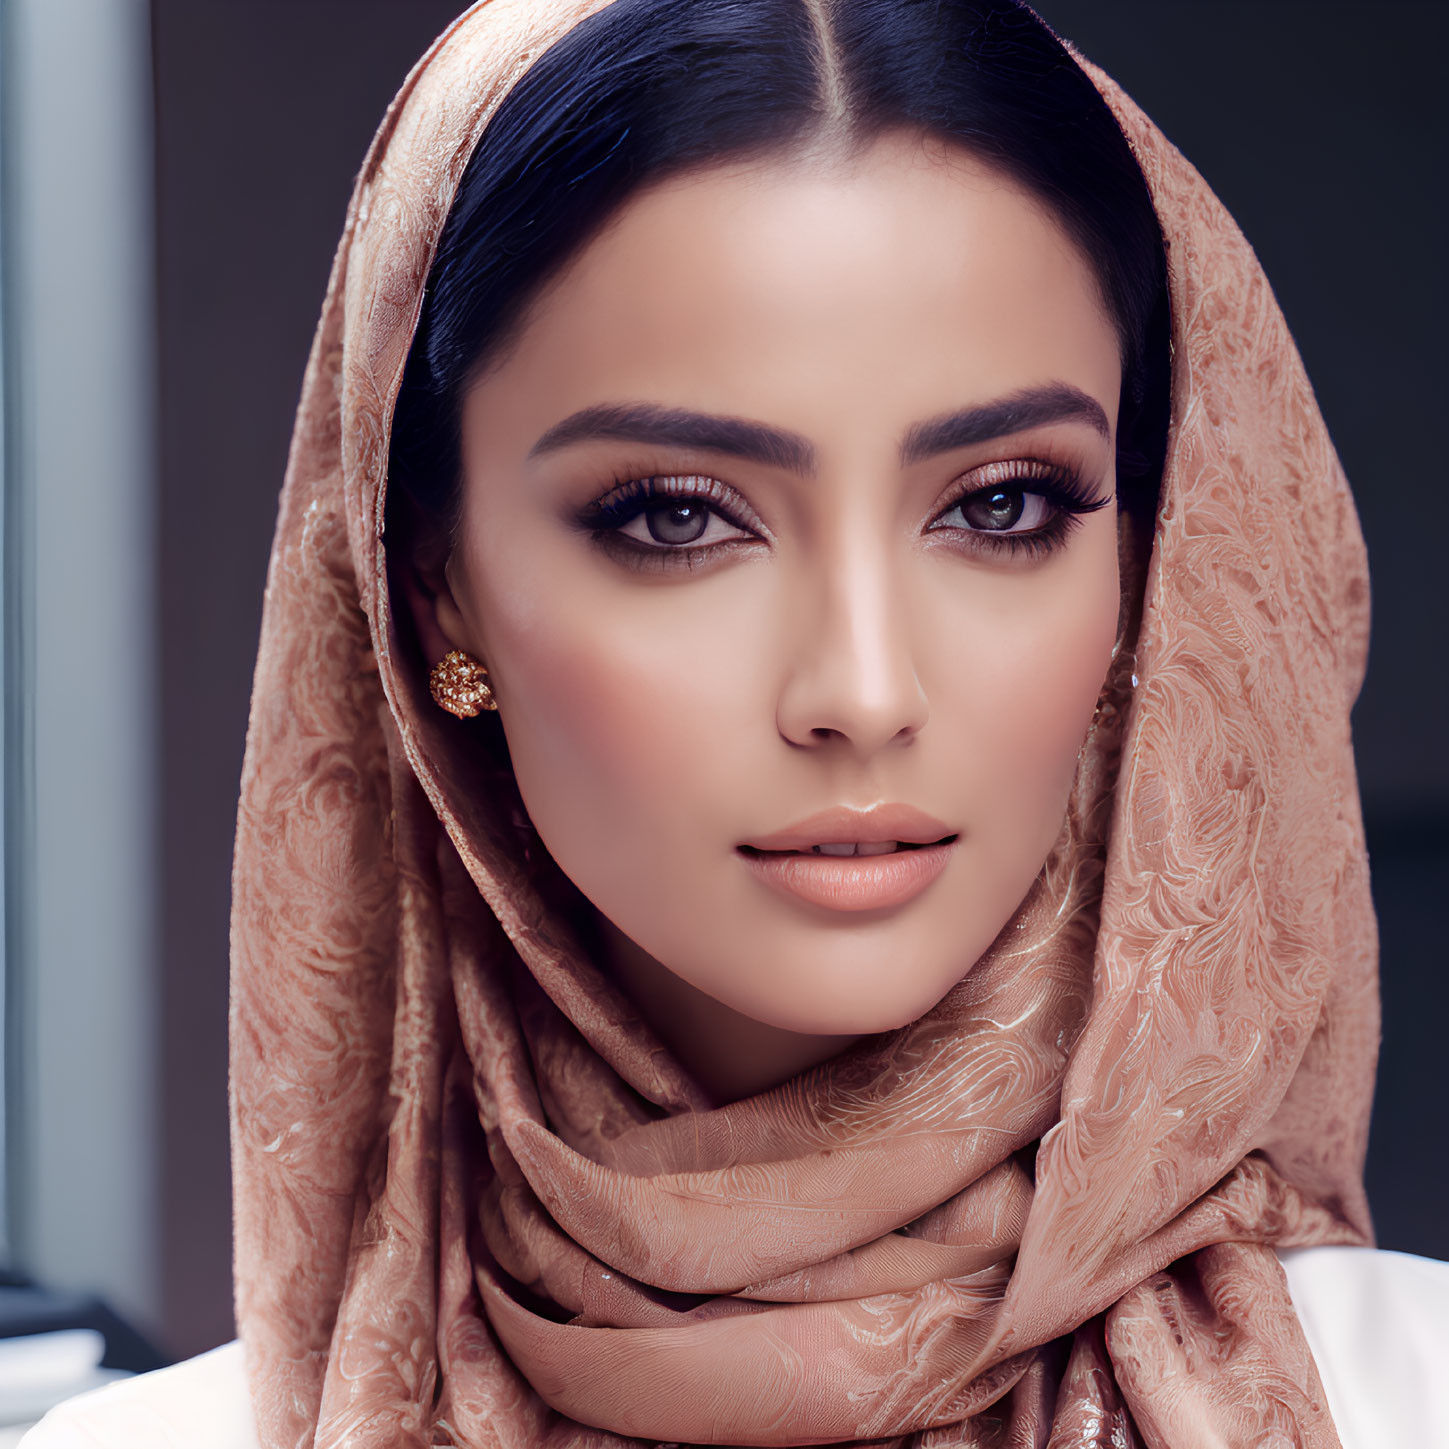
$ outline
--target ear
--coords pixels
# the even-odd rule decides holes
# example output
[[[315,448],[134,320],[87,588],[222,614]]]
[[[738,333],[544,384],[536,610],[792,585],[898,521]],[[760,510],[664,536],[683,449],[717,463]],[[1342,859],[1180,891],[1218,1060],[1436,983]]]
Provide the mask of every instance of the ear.
[[[395,599],[404,605],[411,619],[425,662],[430,666],[440,660],[451,650],[460,649],[478,656],[478,647],[455,600],[449,580],[446,557],[434,557],[423,550],[406,552],[390,569]]]

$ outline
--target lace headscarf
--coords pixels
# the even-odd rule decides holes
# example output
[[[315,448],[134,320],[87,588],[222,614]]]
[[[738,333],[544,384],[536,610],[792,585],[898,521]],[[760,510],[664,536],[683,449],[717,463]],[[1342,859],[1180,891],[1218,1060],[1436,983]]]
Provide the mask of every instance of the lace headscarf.
[[[1173,352],[1169,449],[1136,638],[1105,687],[1061,838],[1031,894],[986,957],[927,1015],[771,1090],[715,1108],[597,965],[554,899],[509,778],[480,772],[465,733],[428,700],[425,661],[401,643],[388,593],[384,502],[390,421],[432,256],[465,161],[500,100],[541,51],[604,0],[490,0],[456,21],[406,80],[360,173],[306,376],[269,572],[235,848],[231,1041],[237,1309],[265,1449],[656,1443],[998,1445],[1336,1445],[1336,1434],[1273,1247],[1372,1240],[1361,1175],[1378,1032],[1375,933],[1347,719],[1364,670],[1368,615],[1364,551],[1347,487],[1286,325],[1251,249],[1199,175],[1112,81],[1087,65],[1141,164],[1168,243]]]

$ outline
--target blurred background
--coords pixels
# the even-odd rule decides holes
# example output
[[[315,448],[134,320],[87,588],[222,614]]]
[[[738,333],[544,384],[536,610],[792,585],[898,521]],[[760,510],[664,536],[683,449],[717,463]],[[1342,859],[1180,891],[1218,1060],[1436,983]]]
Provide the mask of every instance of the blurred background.
[[[0,589],[3,660],[3,1034],[0,1262],[9,1279],[102,1298],[168,1356],[186,1356],[232,1337],[226,1071],[228,865],[269,539],[301,374],[353,176],[383,110],[415,58],[462,5],[450,0],[0,0],[0,305],[4,465]],[[1449,8],[1435,0],[1040,0],[1043,18],[1116,77],[1206,175],[1260,254],[1293,329],[1357,496],[1373,567],[1376,611],[1370,672],[1355,723],[1382,935],[1385,1029],[1369,1176],[1382,1246],[1449,1258],[1449,1091],[1444,1081],[1449,1003],[1441,913],[1449,897],[1449,652],[1445,652],[1449,502],[1439,429],[1446,412],[1445,109]]]

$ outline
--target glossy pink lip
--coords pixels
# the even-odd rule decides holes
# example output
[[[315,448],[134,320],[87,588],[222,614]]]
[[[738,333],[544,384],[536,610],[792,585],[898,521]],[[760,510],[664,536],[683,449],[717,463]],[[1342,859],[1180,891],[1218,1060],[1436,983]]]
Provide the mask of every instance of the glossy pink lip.
[[[925,844],[936,842],[953,833],[952,828],[924,812],[903,804],[885,803],[861,810],[838,806],[817,813],[773,833],[750,838],[741,845],[763,851],[787,851],[808,850],[816,844],[860,842],[875,843],[895,841]]]
[[[901,906],[925,890],[945,870],[958,839],[941,821],[909,806],[887,803],[862,812],[836,806],[783,829],[742,843],[737,852],[759,880],[774,889],[815,905],[842,911],[878,910]],[[824,856],[807,853],[814,844],[903,842],[915,847],[872,856]]]
[[[764,884],[815,905],[841,911],[877,910],[901,906],[919,894],[942,874],[957,843],[955,838],[940,843],[876,856],[833,857],[794,853],[740,853],[741,858]]]

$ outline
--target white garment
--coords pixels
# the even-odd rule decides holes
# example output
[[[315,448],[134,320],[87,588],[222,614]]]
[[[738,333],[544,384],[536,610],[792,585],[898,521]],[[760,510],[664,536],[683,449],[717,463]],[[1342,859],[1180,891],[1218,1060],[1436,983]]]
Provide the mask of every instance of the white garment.
[[[1319,1247],[1281,1252],[1293,1300],[1319,1368],[1344,1449],[1422,1449],[1449,1444],[1449,1337],[1449,1263],[1369,1248]],[[258,1449],[239,1343],[234,1342],[166,1369],[129,1379],[80,1396],[54,1409],[21,1441],[20,1449]]]

